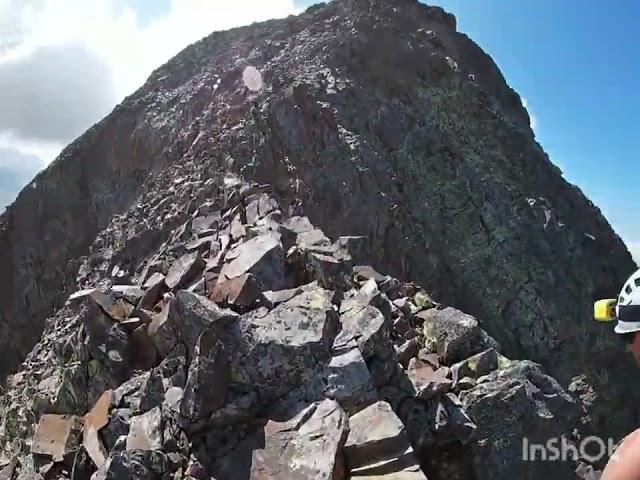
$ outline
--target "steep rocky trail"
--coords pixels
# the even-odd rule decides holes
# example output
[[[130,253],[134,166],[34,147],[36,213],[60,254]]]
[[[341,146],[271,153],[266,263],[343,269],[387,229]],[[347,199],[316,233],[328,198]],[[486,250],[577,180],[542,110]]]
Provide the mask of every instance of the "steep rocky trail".
[[[206,196],[167,230],[161,245],[141,247],[140,242],[125,242],[114,258],[144,254],[131,271],[93,264],[89,258],[82,268],[85,289],[73,293],[58,314],[49,320],[42,339],[9,382],[0,407],[0,447],[3,478],[73,479],[244,479],[440,479],[539,478],[542,474],[569,478],[576,468],[590,468],[577,462],[522,462],[522,436],[534,443],[561,436],[578,442],[586,407],[532,362],[511,360],[500,354],[500,344],[481,329],[476,318],[436,303],[421,287],[381,274],[361,263],[369,249],[365,237],[344,236],[332,240],[264,185],[251,184],[227,173],[202,186],[191,168],[189,178],[175,178],[167,188]],[[97,250],[113,234],[134,226],[136,219],[133,215],[116,218],[93,247]]]
[[[629,378],[637,372],[610,330],[589,320],[591,300],[614,295],[634,267],[630,254],[596,207],[564,179],[535,140],[526,111],[489,56],[457,29],[454,16],[411,0],[339,0],[296,16],[214,34],[189,47],[151,75],[146,84],[73,144],[19,196],[0,221],[0,376],[20,371],[40,374],[69,361],[55,333],[77,331],[81,322],[65,303],[77,289],[140,282],[156,269],[165,275],[192,232],[184,225],[209,200],[219,212],[230,209],[225,175],[232,171],[245,183],[267,184],[288,218],[305,215],[330,237],[363,236],[367,242],[363,261],[404,281],[414,281],[439,301],[475,315],[506,357],[537,361],[564,386],[581,385],[590,392],[589,422],[600,432],[620,436],[636,425],[640,391]],[[73,404],[73,414],[84,415],[103,390],[98,388],[81,406]],[[30,410],[39,413],[51,413],[47,402]],[[34,426],[38,419],[32,412],[23,424]]]

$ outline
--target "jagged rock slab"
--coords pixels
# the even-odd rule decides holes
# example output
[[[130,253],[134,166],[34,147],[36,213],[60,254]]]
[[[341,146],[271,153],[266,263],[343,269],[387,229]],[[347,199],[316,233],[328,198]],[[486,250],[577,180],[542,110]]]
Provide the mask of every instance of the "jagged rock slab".
[[[51,458],[55,462],[60,462],[77,448],[80,442],[80,434],[82,430],[82,418],[71,415],[61,415],[47,414],[42,416],[38,424],[31,447],[31,453],[39,455],[44,455]]]
[[[341,463],[341,451],[347,437],[348,423],[346,415],[335,401],[327,400],[302,411],[302,414],[287,421],[268,421],[264,427],[251,435],[214,467],[214,477],[223,480],[234,480],[240,478],[255,480],[344,480],[344,467]]]
[[[387,402],[377,402],[349,418],[349,434],[345,447],[345,460],[353,478],[378,478],[382,480],[401,479],[426,479],[418,466],[402,423],[393,411]]]
[[[357,410],[374,402],[377,398],[377,394],[374,386],[367,366],[359,350],[356,347],[349,352],[335,356],[330,360],[328,368],[327,386],[324,393],[327,397],[338,401],[343,408],[348,411],[353,410]]]

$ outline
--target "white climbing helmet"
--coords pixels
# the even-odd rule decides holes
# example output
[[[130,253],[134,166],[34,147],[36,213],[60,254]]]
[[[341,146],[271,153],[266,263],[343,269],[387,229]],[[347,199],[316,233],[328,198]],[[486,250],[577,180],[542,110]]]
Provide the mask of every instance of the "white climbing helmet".
[[[614,331],[619,334],[625,334],[640,331],[640,269],[630,277],[624,285],[620,293],[616,307],[616,316],[618,321]]]

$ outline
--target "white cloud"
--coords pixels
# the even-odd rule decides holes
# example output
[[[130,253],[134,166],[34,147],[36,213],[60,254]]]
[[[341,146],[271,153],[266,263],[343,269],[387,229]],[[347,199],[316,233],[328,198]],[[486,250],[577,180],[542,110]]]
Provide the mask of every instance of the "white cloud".
[[[117,8],[113,0],[0,0],[0,105],[0,148],[10,148],[25,154],[45,155],[48,162],[65,145],[97,121],[126,96],[142,85],[150,73],[186,46],[215,31],[296,13],[293,0],[172,0],[168,11],[141,26],[137,12],[129,7]]]
[[[522,103],[524,107],[527,111],[529,115],[530,119],[530,124],[531,128],[534,132],[537,130],[538,124],[538,120],[537,116],[533,113],[532,109],[527,99],[523,97],[521,97]]]

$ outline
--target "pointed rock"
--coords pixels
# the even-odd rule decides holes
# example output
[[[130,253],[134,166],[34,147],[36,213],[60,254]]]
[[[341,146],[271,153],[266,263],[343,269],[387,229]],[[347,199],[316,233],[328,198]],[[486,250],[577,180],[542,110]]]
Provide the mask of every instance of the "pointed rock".
[[[192,421],[198,420],[208,416],[221,407],[224,403],[228,387],[230,371],[228,357],[223,345],[217,337],[216,332],[210,330],[199,336],[196,355],[189,368],[188,376],[180,406],[180,412],[182,416]]]
[[[106,461],[108,453],[99,436],[100,430],[108,424],[110,418],[109,414],[113,398],[113,390],[106,390],[88,414],[84,418],[83,444],[89,456],[99,469]]]

